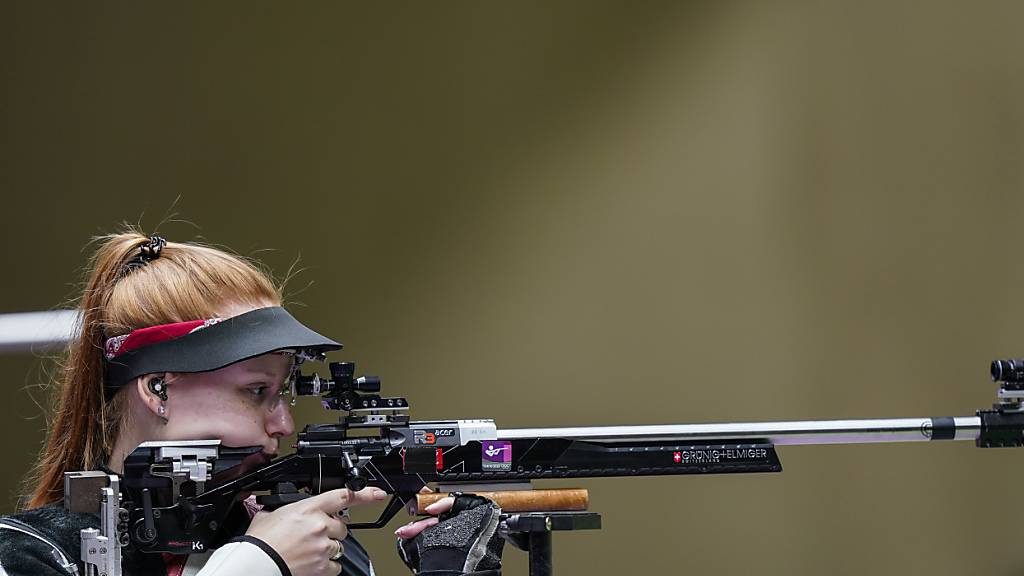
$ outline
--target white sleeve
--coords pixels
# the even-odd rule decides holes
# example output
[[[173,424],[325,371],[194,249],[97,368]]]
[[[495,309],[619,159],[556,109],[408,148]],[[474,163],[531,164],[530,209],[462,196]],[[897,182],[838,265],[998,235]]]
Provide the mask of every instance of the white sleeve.
[[[285,564],[275,552],[265,550],[266,544],[250,537],[240,541],[233,541],[219,548],[210,555],[206,562],[195,576],[291,576]]]

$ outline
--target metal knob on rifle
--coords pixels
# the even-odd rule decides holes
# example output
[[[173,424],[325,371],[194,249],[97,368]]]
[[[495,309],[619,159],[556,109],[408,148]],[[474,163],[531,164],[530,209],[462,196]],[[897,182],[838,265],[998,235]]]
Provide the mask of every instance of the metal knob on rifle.
[[[358,392],[365,392],[376,393],[381,391],[381,379],[377,376],[363,376],[354,380],[353,383],[352,389]]]
[[[368,480],[362,475],[360,470],[352,461],[348,453],[342,453],[342,457],[343,465],[346,469],[346,473],[347,477],[345,481],[346,487],[354,492],[361,490],[367,486]]]

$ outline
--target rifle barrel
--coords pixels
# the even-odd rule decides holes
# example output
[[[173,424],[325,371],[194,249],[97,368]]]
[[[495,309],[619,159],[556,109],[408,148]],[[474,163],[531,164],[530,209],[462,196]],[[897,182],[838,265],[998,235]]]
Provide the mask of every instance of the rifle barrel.
[[[508,440],[538,438],[562,438],[608,442],[644,440],[659,440],[685,442],[694,442],[712,440],[766,440],[776,445],[804,445],[905,442],[940,440],[977,440],[981,431],[981,418],[977,416],[964,417],[830,420],[656,425],[502,429],[497,430],[497,440]]]

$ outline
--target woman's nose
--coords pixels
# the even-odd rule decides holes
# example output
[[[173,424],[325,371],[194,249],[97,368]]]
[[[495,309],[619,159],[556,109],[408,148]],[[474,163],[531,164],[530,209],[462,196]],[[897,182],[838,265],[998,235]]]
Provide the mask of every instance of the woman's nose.
[[[272,437],[278,438],[288,436],[294,433],[294,422],[287,402],[278,402],[276,406],[267,413],[266,422],[266,432]]]

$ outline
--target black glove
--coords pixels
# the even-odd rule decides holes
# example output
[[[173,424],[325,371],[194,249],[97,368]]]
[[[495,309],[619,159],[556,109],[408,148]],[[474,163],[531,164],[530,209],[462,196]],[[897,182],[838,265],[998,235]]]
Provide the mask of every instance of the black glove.
[[[412,572],[420,576],[458,576],[469,574],[476,576],[501,576],[501,556],[504,540],[497,532],[501,509],[493,502],[485,498],[470,494],[454,493],[455,501],[451,510],[439,516],[440,522],[426,529],[412,539],[398,539],[397,543],[399,555]]]

